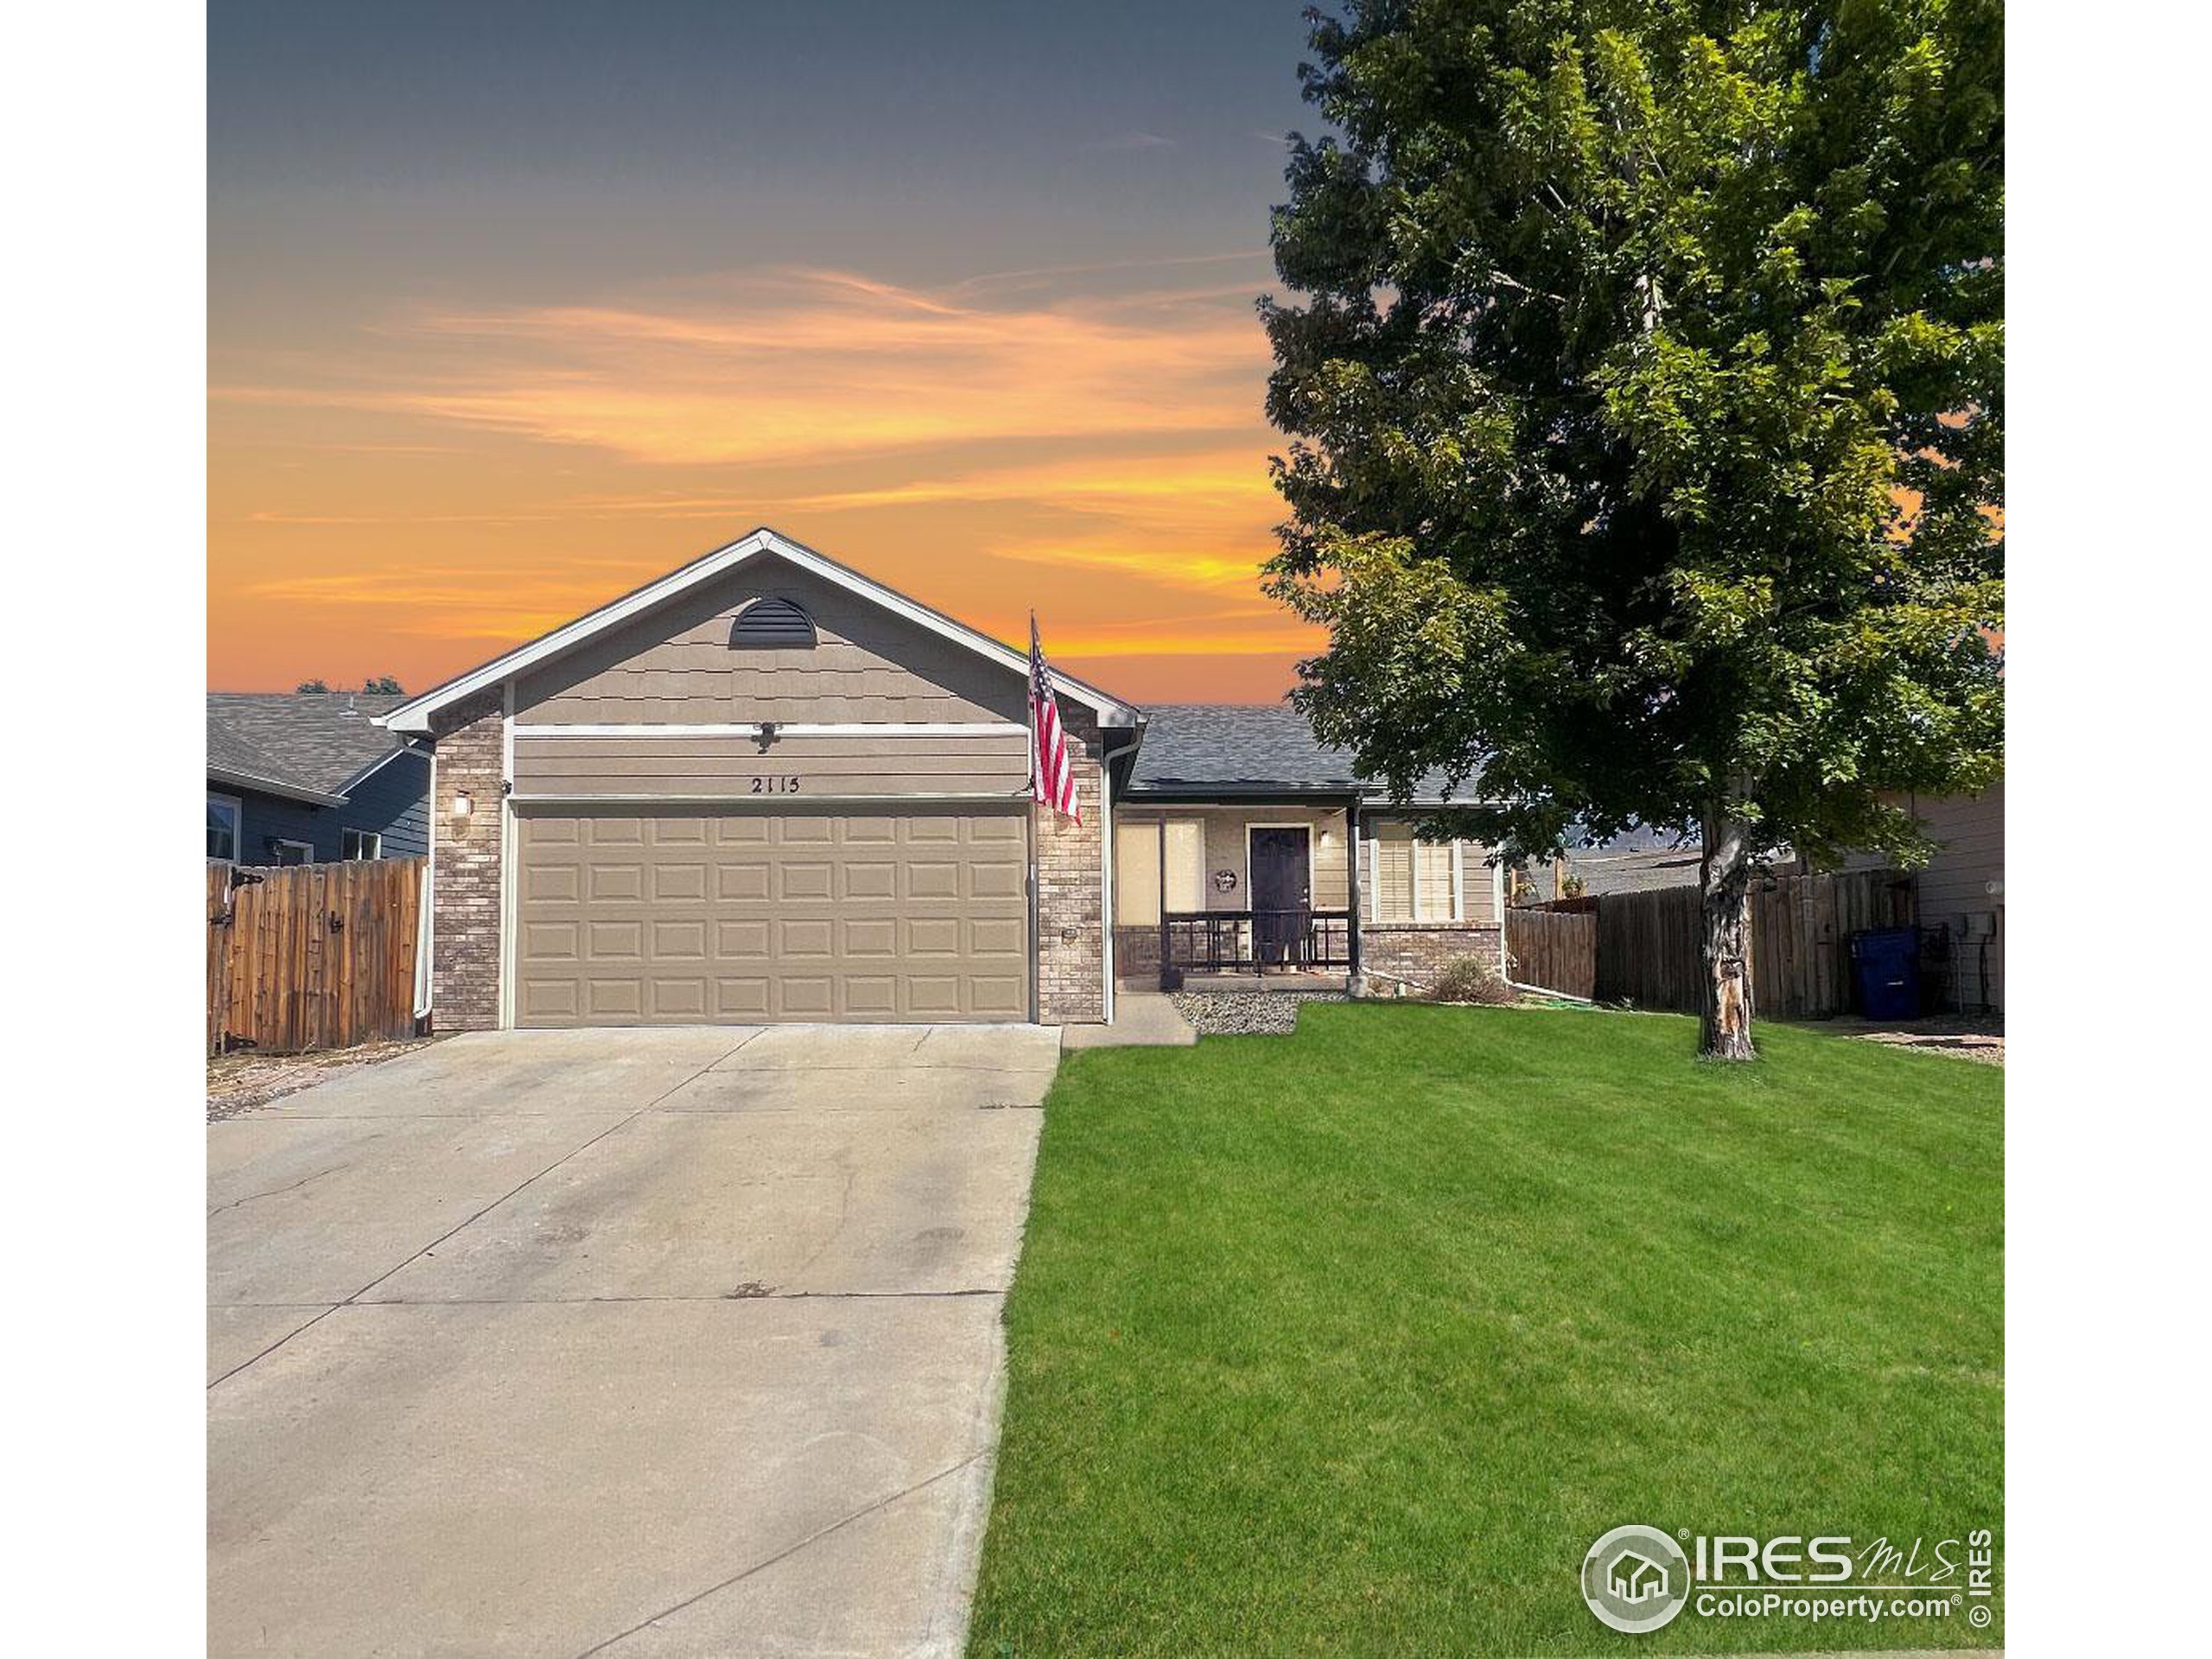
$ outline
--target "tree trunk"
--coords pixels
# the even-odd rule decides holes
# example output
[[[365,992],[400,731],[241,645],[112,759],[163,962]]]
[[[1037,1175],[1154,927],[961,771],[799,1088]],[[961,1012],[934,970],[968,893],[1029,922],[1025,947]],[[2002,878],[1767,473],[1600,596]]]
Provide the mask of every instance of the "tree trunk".
[[[1707,810],[1702,825],[1704,842],[1700,869],[1703,959],[1706,974],[1702,1001],[1700,1056],[1707,1058],[1745,1061],[1757,1058],[1751,1037],[1752,1008],[1748,964],[1750,863],[1743,823],[1721,806]]]

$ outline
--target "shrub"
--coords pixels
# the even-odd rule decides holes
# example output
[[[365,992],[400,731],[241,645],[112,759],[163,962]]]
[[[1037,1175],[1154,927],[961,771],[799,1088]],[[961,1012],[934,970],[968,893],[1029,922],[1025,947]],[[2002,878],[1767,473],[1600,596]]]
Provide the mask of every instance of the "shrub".
[[[1518,1001],[1518,995],[1503,979],[1495,965],[1485,958],[1465,955],[1446,963],[1432,991],[1433,1000],[1442,1002],[1509,1007]]]

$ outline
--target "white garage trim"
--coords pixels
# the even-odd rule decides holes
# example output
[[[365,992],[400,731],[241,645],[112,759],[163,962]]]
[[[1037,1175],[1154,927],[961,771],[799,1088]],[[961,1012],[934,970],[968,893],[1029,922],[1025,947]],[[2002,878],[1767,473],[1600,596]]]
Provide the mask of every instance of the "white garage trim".
[[[628,805],[710,806],[729,811],[790,811],[816,806],[924,806],[938,803],[1014,804],[1029,798],[1027,789],[1012,792],[988,791],[961,793],[843,795],[782,795],[761,797],[678,794],[599,793],[588,794],[516,793],[507,798],[515,805],[586,807],[599,805]]]
[[[500,947],[498,956],[498,1028],[508,1031],[515,1027],[517,971],[514,956],[517,931],[519,837],[517,834],[512,791],[514,779],[515,685],[511,679],[503,687],[503,713],[500,824],[501,875],[499,914]]]
[[[656,739],[760,737],[771,725],[777,737],[1026,737],[1028,728],[1018,722],[886,722],[806,723],[791,722],[687,724],[642,723],[525,724],[519,729],[526,739],[630,737]]]

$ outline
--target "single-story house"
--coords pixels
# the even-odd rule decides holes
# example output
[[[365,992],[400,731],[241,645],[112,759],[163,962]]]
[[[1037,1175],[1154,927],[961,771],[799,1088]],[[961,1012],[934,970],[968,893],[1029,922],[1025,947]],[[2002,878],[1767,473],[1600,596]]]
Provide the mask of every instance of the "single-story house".
[[[1423,976],[1448,956],[1498,954],[1499,875],[1478,846],[1414,842],[1408,828],[1286,708],[1141,707],[1068,676],[1055,676],[1076,773],[1079,822],[1031,801],[1025,654],[765,528],[383,714],[386,728],[431,747],[431,1014],[439,1028],[798,1020],[1096,1022],[1112,1020],[1117,987],[1160,984],[1167,973]]]
[[[207,857],[246,865],[281,865],[426,855],[428,851],[430,762],[427,747],[412,745],[378,721],[404,700],[399,696],[339,693],[289,695],[209,693],[207,699]]]

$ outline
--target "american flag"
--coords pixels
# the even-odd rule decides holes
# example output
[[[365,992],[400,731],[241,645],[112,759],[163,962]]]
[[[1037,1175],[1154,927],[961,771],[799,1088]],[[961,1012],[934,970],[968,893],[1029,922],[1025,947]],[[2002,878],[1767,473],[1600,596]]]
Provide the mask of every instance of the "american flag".
[[[1061,814],[1081,823],[1073,765],[1058,714],[1052,675],[1042,653],[1035,619],[1033,613],[1029,699],[1033,746],[1032,791],[1035,802],[1049,804]]]

